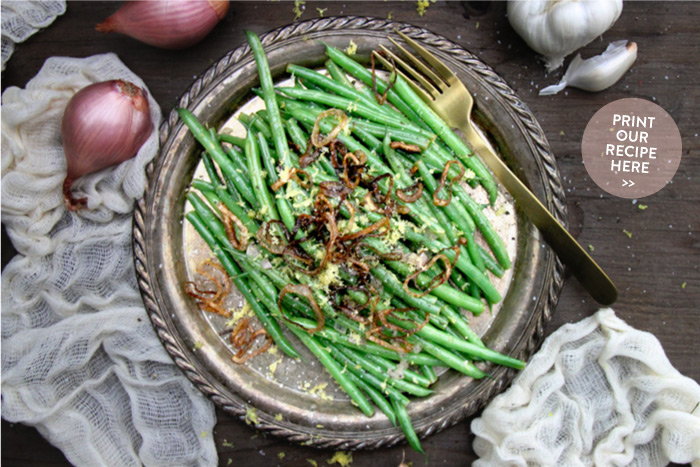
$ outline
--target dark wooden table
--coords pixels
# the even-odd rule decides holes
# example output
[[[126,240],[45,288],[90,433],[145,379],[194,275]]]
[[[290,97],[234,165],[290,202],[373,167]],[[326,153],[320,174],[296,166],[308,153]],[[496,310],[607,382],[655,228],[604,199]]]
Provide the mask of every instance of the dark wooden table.
[[[300,19],[337,15],[368,15],[411,23],[439,33],[481,57],[508,81],[537,117],[557,158],[566,190],[571,230],[583,245],[593,245],[595,258],[619,286],[620,296],[614,308],[618,316],[636,328],[656,334],[672,363],[682,373],[700,382],[700,368],[696,351],[700,337],[698,322],[700,297],[700,167],[699,151],[700,93],[700,2],[628,2],[614,27],[583,50],[584,57],[599,53],[613,40],[628,39],[639,43],[639,58],[629,73],[613,87],[597,95],[572,89],[553,97],[537,97],[538,89],[558,81],[561,71],[547,77],[534,52],[513,32],[506,18],[506,2],[433,2],[422,17],[418,15],[415,2],[308,2]],[[187,51],[162,51],[116,35],[101,35],[93,27],[119,7],[118,2],[69,2],[66,13],[46,29],[18,46],[2,77],[2,87],[25,86],[49,56],[83,57],[112,51],[145,82],[166,115],[196,76],[231,49],[243,43],[246,28],[261,34],[294,21],[293,2],[234,2],[226,18],[204,41]],[[583,132],[590,117],[605,104],[624,97],[646,98],[662,106],[678,124],[683,140],[683,158],[673,181],[659,192],[640,201],[649,207],[642,211],[634,201],[610,196],[593,184],[582,163],[580,147]],[[215,432],[220,464],[242,466],[275,465],[326,465],[333,453],[294,445],[252,430],[249,426],[220,412]],[[61,452],[47,443],[34,428],[2,421],[2,465],[67,465]],[[463,466],[475,459],[468,420],[424,440],[428,465]],[[562,325],[590,316],[599,308],[571,276],[566,281],[556,313],[547,327],[548,335]],[[415,465],[426,465],[426,459],[403,445],[395,448],[353,453],[353,466],[398,466],[404,454]],[[2,265],[15,254],[3,231]]]

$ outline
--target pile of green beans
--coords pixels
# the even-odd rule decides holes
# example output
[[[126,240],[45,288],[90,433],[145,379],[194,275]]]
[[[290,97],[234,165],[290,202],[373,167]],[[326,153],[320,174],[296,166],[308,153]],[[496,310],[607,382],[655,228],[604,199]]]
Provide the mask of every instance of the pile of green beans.
[[[511,266],[505,247],[476,202],[469,196],[468,189],[455,182],[452,201],[446,205],[435,205],[433,196],[439,189],[437,181],[449,160],[458,160],[473,173],[472,185],[481,184],[493,203],[497,194],[495,183],[479,159],[471,154],[462,141],[405,85],[391,85],[375,76],[377,92],[387,92],[388,102],[380,105],[372,89],[372,72],[341,51],[328,46],[327,74],[290,64],[287,71],[297,79],[294,87],[275,88],[263,48],[256,34],[246,33],[259,71],[260,89],[255,91],[265,101],[265,110],[238,118],[248,130],[244,138],[221,134],[204,127],[188,109],[177,109],[182,120],[202,147],[202,162],[209,180],[194,180],[187,195],[188,207],[185,217],[209,247],[279,349],[293,359],[300,356],[294,344],[306,346],[365,415],[372,416],[376,407],[403,431],[411,447],[424,452],[407,414],[410,397],[426,397],[434,392],[430,387],[437,379],[434,367],[448,367],[475,379],[487,376],[474,362],[491,362],[521,370],[524,362],[488,349],[470,327],[465,312],[477,314],[501,299],[488,274],[500,276]],[[292,231],[298,217],[310,212],[310,200],[321,182],[340,180],[333,166],[323,154],[307,168],[313,187],[291,179],[280,192],[271,188],[290,170],[299,169],[299,157],[305,152],[315,123],[325,135],[336,125],[332,118],[319,119],[319,113],[330,108],[340,109],[350,117],[350,123],[336,136],[353,154],[365,153],[370,175],[391,174],[397,189],[406,189],[419,180],[425,189],[413,203],[394,200],[408,208],[405,214],[393,216],[406,228],[390,245],[381,235],[363,239],[379,256],[371,264],[371,274],[383,289],[375,311],[395,310],[386,315],[391,325],[384,333],[406,331],[406,341],[414,347],[406,353],[365,339],[366,326],[335,310],[330,294],[315,278],[286,267],[270,267],[263,262],[278,259],[261,244],[255,257],[233,248],[222,211],[227,210],[243,224],[252,242],[265,222],[278,221]],[[399,252],[406,256],[424,250],[443,255],[453,264],[450,280],[421,294],[403,284],[417,269],[403,260],[388,259],[387,253]],[[326,323],[322,327],[311,303],[280,292],[290,284],[308,284]],[[382,214],[358,207],[358,215],[352,217],[359,230],[383,218]],[[415,284],[422,288],[449,266],[436,264],[415,276]],[[392,147],[392,140],[419,146],[420,155]],[[355,279],[351,271],[340,268],[340,279],[350,285]],[[319,247],[307,241],[301,244],[312,257]],[[368,298],[357,291],[352,299],[367,306]],[[456,163],[446,172],[450,178],[459,175]],[[379,188],[391,196],[397,196],[385,182]],[[490,249],[481,248],[474,239],[482,236]],[[337,211],[347,219],[350,215],[342,204]],[[351,78],[366,86],[351,85]]]

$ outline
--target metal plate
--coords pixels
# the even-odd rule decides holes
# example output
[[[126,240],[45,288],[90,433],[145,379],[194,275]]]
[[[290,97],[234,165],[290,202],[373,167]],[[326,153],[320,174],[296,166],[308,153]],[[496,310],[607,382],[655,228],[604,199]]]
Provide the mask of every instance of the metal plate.
[[[218,333],[222,323],[204,314],[184,292],[182,284],[190,278],[189,264],[197,247],[183,222],[186,192],[199,163],[199,149],[174,110],[160,128],[161,152],[148,168],[149,182],[144,198],[136,206],[134,218],[134,245],[136,269],[144,302],[157,333],[173,359],[198,388],[226,411],[278,436],[318,447],[341,449],[363,449],[394,445],[404,438],[380,411],[371,418],[364,417],[333,384],[310,358],[298,361],[265,354],[256,364],[235,365],[230,362],[231,351]],[[405,24],[363,17],[321,18],[280,28],[261,37],[274,76],[281,77],[288,62],[319,68],[325,59],[323,43],[346,49],[351,40],[357,45],[357,57],[366,56],[380,45],[391,46],[387,38],[396,28],[427,45],[454,70],[475,96],[475,118],[508,164],[566,226],[566,204],[557,166],[543,132],[529,110],[500,77],[472,54],[436,34]],[[538,346],[561,291],[563,267],[522,213],[515,209],[511,245],[515,259],[511,279],[498,285],[506,293],[500,308],[481,316],[478,327],[485,343],[493,349],[526,360]],[[251,101],[250,89],[258,84],[256,67],[247,44],[228,53],[197,79],[178,104],[191,110],[206,126],[221,128],[235,111]],[[488,364],[483,368],[494,377],[476,381],[451,371],[443,373],[431,397],[414,400],[408,407],[416,431],[421,438],[451,425],[476,412],[510,383],[516,372]]]

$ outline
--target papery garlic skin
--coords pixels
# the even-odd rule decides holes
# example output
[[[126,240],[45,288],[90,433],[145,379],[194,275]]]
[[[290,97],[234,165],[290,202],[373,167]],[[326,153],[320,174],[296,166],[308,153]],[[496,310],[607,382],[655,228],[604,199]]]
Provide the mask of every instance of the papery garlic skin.
[[[508,17],[511,25],[531,48],[545,57],[547,71],[555,70],[562,65],[565,57],[587,44],[610,28],[619,17],[623,7],[622,0],[547,0],[509,0],[508,5]]]
[[[96,30],[106,33],[113,32],[124,34],[145,43],[156,47],[168,49],[181,49],[189,47],[202,40],[226,14],[229,8],[229,0],[137,0],[124,2],[118,11],[96,26]]]
[[[597,92],[608,88],[617,82],[629,69],[636,60],[637,56],[637,44],[633,42],[629,43],[625,40],[612,42],[602,54],[583,60],[579,54],[572,60],[560,83],[543,88],[538,94],[542,96],[555,94],[567,87],[575,87],[586,91]]]

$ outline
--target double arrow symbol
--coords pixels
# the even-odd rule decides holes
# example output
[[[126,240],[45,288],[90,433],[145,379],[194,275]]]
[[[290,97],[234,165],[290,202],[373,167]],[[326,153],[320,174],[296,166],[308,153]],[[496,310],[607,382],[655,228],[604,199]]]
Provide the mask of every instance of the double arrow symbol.
[[[636,184],[631,180],[628,181],[628,180],[623,179],[622,182],[622,186],[625,187],[625,186],[630,187]]]

